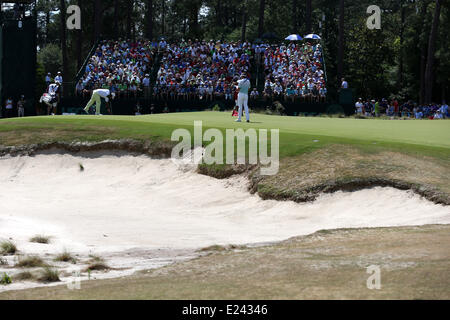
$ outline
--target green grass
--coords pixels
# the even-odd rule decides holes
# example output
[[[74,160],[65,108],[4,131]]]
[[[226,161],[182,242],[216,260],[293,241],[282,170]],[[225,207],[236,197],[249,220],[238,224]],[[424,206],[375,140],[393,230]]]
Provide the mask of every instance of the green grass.
[[[193,112],[189,113],[161,114],[136,117],[132,116],[86,116],[32,117],[17,119],[8,119],[0,120],[0,145],[17,145],[50,141],[98,141],[106,139],[112,139],[131,138],[141,140],[169,140],[173,131],[178,128],[185,128],[193,132],[193,122],[199,120],[203,121],[204,130],[208,128],[217,128],[222,130],[239,128],[272,129],[280,129],[280,157],[293,156],[331,144],[341,143],[355,145],[367,150],[390,149],[398,151],[425,154],[445,158],[449,156],[450,140],[450,121],[446,120],[439,121],[393,120],[381,120],[373,119],[369,120],[330,118],[310,118],[279,116],[273,116],[258,114],[252,115],[252,123],[235,123],[229,113],[221,112]]]
[[[11,277],[6,273],[2,273],[4,274],[0,277],[0,285],[7,285],[12,283]]]

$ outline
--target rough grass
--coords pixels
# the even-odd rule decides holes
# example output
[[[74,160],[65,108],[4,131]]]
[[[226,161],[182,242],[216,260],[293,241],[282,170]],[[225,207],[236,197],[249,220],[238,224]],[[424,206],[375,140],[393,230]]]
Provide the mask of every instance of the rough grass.
[[[3,255],[13,255],[18,251],[16,246],[12,241],[6,240],[0,242],[0,253]]]
[[[49,244],[50,242],[50,237],[48,236],[40,235],[36,235],[30,239],[30,242],[38,243],[43,244]]]
[[[450,299],[450,226],[446,225],[388,228],[345,229],[320,232],[307,236],[298,237],[270,246],[245,249],[241,251],[220,251],[195,259],[124,278],[90,281],[83,284],[83,290],[70,291],[64,286],[0,293],[0,299],[201,299],[381,299]],[[379,265],[381,270],[381,290],[369,290],[366,286],[368,277],[367,268],[372,265]]]
[[[88,266],[85,268],[84,272],[93,271],[103,271],[111,269],[106,263],[103,258],[100,257],[95,255],[90,255],[90,259],[91,258],[88,262]]]
[[[330,145],[325,147],[293,157],[282,159],[280,163],[280,169],[277,175],[261,177],[256,174],[252,175],[253,191],[257,191],[264,198],[287,199],[308,201],[312,200],[322,191],[333,191],[344,187],[352,189],[351,183],[357,189],[359,185],[364,185],[364,181],[378,181],[382,182],[391,181],[395,183],[421,187],[423,193],[429,192],[435,195],[437,199],[430,199],[438,203],[440,199],[444,203],[450,199],[450,160],[438,159],[432,157],[417,155],[411,155],[390,151],[369,150],[353,146],[343,145]]]
[[[23,271],[25,272],[21,272],[13,276],[13,279],[16,281],[22,281],[31,280],[35,280],[36,277],[30,272],[28,271]]]
[[[42,267],[46,267],[48,266],[40,257],[36,256],[26,256],[24,257],[19,257],[18,263],[14,266],[16,267],[29,268]]]
[[[54,260],[60,262],[70,262],[74,264],[78,261],[77,260],[70,252],[66,251],[64,251],[56,256]]]
[[[42,269],[41,272],[40,276],[38,278],[39,281],[45,283],[59,282],[60,280],[59,275],[59,271],[58,273],[57,269],[53,268],[47,266]]]

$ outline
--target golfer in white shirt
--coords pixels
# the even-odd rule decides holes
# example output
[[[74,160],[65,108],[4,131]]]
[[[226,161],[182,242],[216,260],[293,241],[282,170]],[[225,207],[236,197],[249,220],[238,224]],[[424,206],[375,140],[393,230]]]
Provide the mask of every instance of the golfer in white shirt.
[[[114,93],[111,93],[109,89],[98,89],[93,91],[92,96],[90,100],[84,109],[85,112],[88,113],[90,107],[94,104],[96,105],[96,115],[100,115],[101,99],[103,98],[108,104],[110,98],[114,99],[115,95]]]
[[[249,90],[251,86],[250,80],[248,80],[245,74],[241,74],[241,78],[238,82],[239,93],[238,96],[238,100],[237,100],[239,108],[238,118],[235,122],[241,122],[241,119],[243,107],[245,108],[246,118],[247,122],[251,122],[250,121],[248,106],[248,101],[249,95],[248,97]]]

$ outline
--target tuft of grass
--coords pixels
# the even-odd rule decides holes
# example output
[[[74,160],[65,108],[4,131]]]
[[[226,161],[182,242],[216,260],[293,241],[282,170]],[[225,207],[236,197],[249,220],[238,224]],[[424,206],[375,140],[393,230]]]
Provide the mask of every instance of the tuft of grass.
[[[16,267],[32,268],[37,267],[47,267],[48,265],[40,258],[36,256],[26,256],[28,257],[20,258],[17,264],[16,263]]]
[[[42,269],[40,277],[38,279],[39,281],[44,283],[59,282],[60,280],[59,276],[59,272],[54,268],[49,267],[47,266]]]
[[[80,172],[83,172],[85,170],[83,165],[80,163],[79,162],[79,166]]]
[[[13,255],[17,252],[17,248],[15,244],[11,241],[8,240],[0,242],[0,253],[3,255]]]
[[[38,243],[43,244],[49,244],[50,242],[50,237],[41,235],[36,235],[30,239],[30,242]]]
[[[96,262],[89,264],[89,265],[85,270],[85,272],[92,271],[100,271],[109,270],[110,268],[106,263],[102,262]]]
[[[2,277],[0,279],[0,284],[3,285],[7,285],[12,283],[11,277],[6,273],[4,273]]]
[[[70,262],[74,264],[76,264],[76,259],[70,252],[66,251],[64,251],[56,256],[55,261],[64,262]]]
[[[13,277],[15,279],[13,280],[20,281],[31,280],[35,279],[35,277],[31,272],[27,271],[19,273]]]
[[[88,263],[90,264],[88,266],[85,270],[85,272],[96,271],[101,271],[108,270],[111,268],[105,263],[104,259],[98,256],[94,255],[90,255],[89,257],[91,258]]]

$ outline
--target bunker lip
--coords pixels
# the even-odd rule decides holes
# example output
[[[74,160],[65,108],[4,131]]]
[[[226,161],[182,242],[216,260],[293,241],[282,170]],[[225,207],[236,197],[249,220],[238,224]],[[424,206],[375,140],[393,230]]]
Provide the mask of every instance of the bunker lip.
[[[361,177],[355,176],[351,178],[322,182],[309,187],[296,190],[280,190],[272,186],[268,188],[261,184],[262,179],[257,173],[259,166],[255,165],[224,165],[218,170],[213,166],[200,164],[197,168],[198,173],[219,179],[224,179],[239,174],[244,174],[250,179],[249,192],[258,194],[263,200],[290,200],[298,203],[314,201],[321,193],[331,193],[339,191],[355,191],[375,187],[390,187],[402,190],[410,190],[436,204],[450,205],[450,194],[443,192],[432,186],[418,183],[414,183],[403,180],[375,177]],[[98,142],[52,142],[18,146],[0,146],[0,157],[9,156],[33,156],[39,154],[50,154],[90,155],[94,156],[103,155],[146,155],[156,159],[167,159],[171,157],[172,149],[176,143],[169,141],[146,141],[130,139],[122,139],[120,140],[106,140]]]

